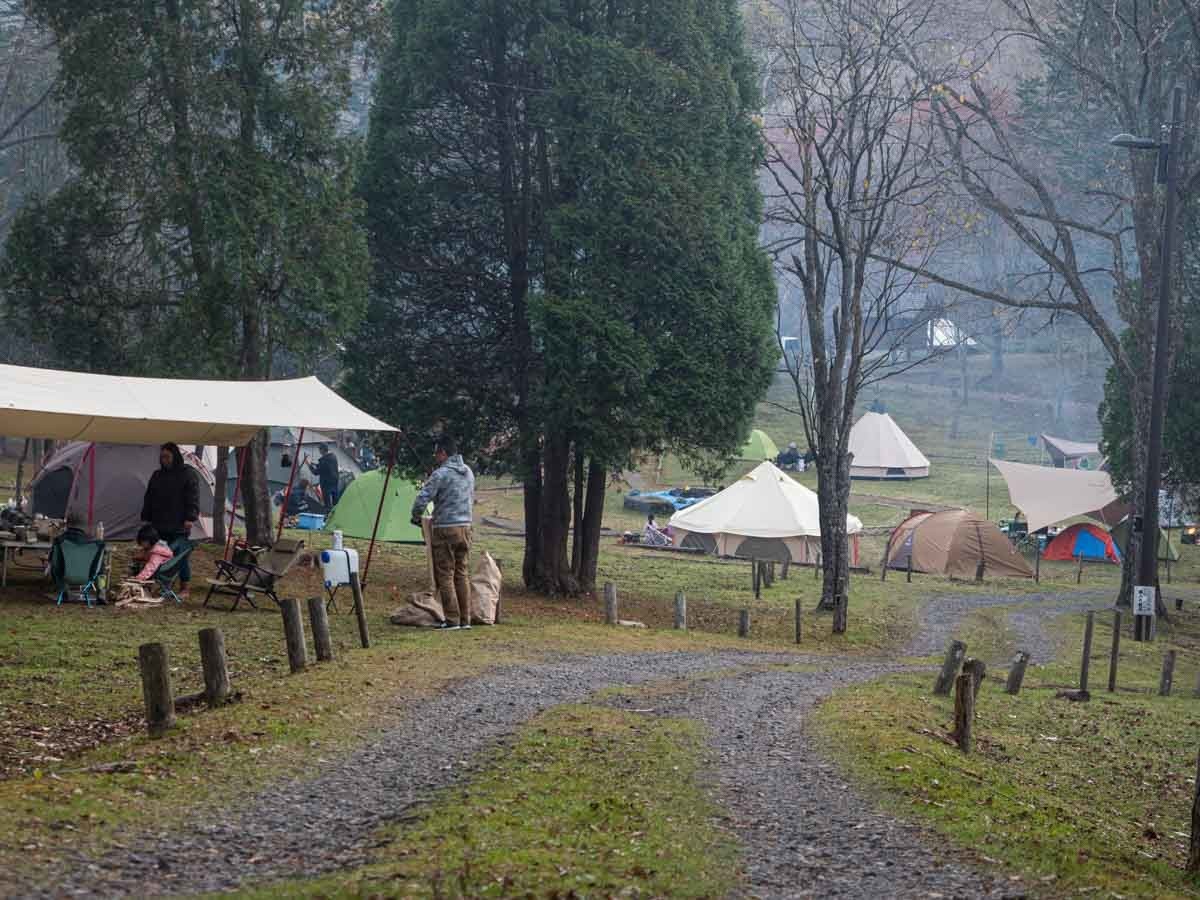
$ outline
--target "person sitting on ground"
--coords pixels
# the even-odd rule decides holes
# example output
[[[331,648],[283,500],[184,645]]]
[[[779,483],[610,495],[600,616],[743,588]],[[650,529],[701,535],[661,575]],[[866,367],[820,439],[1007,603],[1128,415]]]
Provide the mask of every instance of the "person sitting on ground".
[[[666,546],[670,544],[670,539],[664,530],[660,529],[655,521],[654,513],[650,513],[643,532],[642,543],[651,546]]]
[[[776,465],[783,469],[798,469],[802,462],[802,459],[795,442],[790,442],[785,450],[779,453],[776,459]]]
[[[144,563],[140,570],[133,576],[133,580],[140,582],[150,582],[157,571],[162,565],[172,559],[174,554],[171,548],[166,541],[160,539],[158,531],[151,525],[143,525],[137,533],[136,540],[139,549],[135,552],[133,560]]]

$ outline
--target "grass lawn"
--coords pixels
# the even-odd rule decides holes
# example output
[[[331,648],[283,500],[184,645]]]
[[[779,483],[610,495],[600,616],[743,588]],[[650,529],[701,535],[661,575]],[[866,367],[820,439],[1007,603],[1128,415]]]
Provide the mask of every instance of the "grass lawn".
[[[700,773],[703,738],[698,724],[587,705],[574,705],[547,711],[525,726],[503,753],[503,762],[465,787],[445,792],[425,809],[418,824],[384,829],[374,863],[353,871],[311,880],[274,884],[244,891],[246,897],[633,896],[711,897],[728,895],[737,874],[737,854],[733,838],[715,825],[718,811],[704,790]]]
[[[1078,686],[1083,616],[1060,618],[1061,663],[1030,667],[1021,693],[1014,698],[1003,693],[1004,666],[994,667],[980,693],[975,726],[976,752],[965,757],[948,742],[953,719],[953,699],[930,696],[933,674],[905,675],[839,692],[820,709],[813,724],[829,752],[888,807],[921,820],[986,859],[1001,860],[1055,896],[1200,897],[1200,883],[1184,873],[1195,773],[1200,707],[1191,692],[1200,671],[1200,613],[1192,587],[1185,612],[1174,613],[1154,644],[1132,642],[1127,615],[1118,669],[1118,692],[1106,692],[1112,613],[1097,613],[1090,676],[1091,702],[1078,704],[1054,697],[1058,689]],[[992,655],[1012,649],[1003,634],[990,644],[979,619],[964,631],[970,653]],[[1179,651],[1174,694],[1168,698],[1156,696],[1161,659],[1167,648]]]

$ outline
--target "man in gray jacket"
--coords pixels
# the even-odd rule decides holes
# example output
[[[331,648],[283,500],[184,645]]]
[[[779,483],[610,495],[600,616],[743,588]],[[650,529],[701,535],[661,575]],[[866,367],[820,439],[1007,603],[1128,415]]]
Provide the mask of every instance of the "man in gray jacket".
[[[430,502],[434,504],[431,544],[435,578],[446,615],[442,628],[470,628],[470,583],[468,571],[468,559],[472,536],[474,493],[474,475],[458,453],[456,443],[450,436],[443,434],[437,438],[434,457],[439,466],[418,493],[412,509],[412,522],[420,527],[422,515]],[[450,615],[456,611],[458,625],[450,623]]]

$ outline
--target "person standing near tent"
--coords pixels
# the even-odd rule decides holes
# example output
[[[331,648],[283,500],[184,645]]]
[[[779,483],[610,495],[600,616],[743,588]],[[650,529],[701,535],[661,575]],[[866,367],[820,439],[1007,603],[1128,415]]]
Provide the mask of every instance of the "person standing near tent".
[[[160,447],[160,468],[151,475],[144,497],[141,519],[154,527],[160,539],[173,547],[177,541],[189,539],[191,528],[199,518],[199,486],[195,471],[185,464],[180,448],[174,442],[166,442]],[[181,599],[187,599],[191,575],[189,562],[185,558],[179,573],[181,588],[178,593]]]
[[[474,474],[459,455],[455,441],[449,435],[440,435],[436,441],[434,457],[439,466],[418,493],[413,504],[411,518],[414,525],[420,526],[425,509],[432,502],[434,507],[430,543],[436,584],[444,605],[446,617],[441,628],[470,628],[470,583],[468,571],[468,560],[472,536],[474,496]],[[456,610],[458,625],[452,625],[448,619],[452,609]]]
[[[317,477],[322,497],[327,511],[331,511],[337,503],[340,472],[336,455],[332,453],[327,444],[320,444],[318,449],[320,456],[316,466],[309,462],[309,468]]]

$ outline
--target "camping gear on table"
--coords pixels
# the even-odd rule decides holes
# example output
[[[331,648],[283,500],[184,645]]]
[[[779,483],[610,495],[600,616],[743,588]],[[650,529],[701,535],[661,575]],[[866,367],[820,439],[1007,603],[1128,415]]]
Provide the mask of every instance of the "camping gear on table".
[[[937,512],[918,512],[903,521],[891,534],[885,553],[884,564],[888,568],[932,574],[944,574],[952,577],[969,578],[991,575],[1018,577],[1033,577],[1033,571],[1025,560],[993,523],[968,510],[957,509]]]
[[[369,539],[379,515],[378,541],[392,543],[419,544],[423,541],[421,529],[411,523],[411,510],[420,486],[393,475],[387,485],[388,495],[380,517],[380,502],[386,475],[386,470],[376,470],[360,475],[346,487],[325,523],[325,530],[341,531],[345,537]]]
[[[867,412],[853,425],[848,441],[848,451],[852,456],[849,474],[851,478],[891,480],[904,480],[928,477],[930,473],[930,462],[887,413]]]
[[[502,575],[498,565],[490,554],[485,551],[480,554],[471,579],[471,624],[476,625],[492,625],[497,623],[501,596]],[[434,627],[446,621],[444,609],[436,590],[413,592],[404,604],[394,610],[390,617],[390,622],[396,625],[418,627]]]
[[[1167,532],[1160,526],[1157,548],[1157,557],[1160,562],[1177,562],[1180,558],[1179,548],[1168,540]],[[1130,520],[1127,516],[1111,528],[1110,534],[1119,551],[1124,553],[1128,545],[1129,535],[1131,524]]]
[[[103,541],[95,540],[73,541],[75,540],[57,540],[51,547],[50,558],[50,571],[58,591],[57,605],[61,606],[64,600],[73,599],[84,602],[90,608],[93,604],[93,596],[98,595],[101,589],[100,580],[103,575],[106,545]]]
[[[1088,523],[1076,523],[1065,529],[1048,542],[1042,554],[1042,559],[1050,561],[1069,561],[1078,559],[1120,562],[1121,554],[1111,535],[1100,526]]]
[[[722,491],[674,514],[669,521],[670,534],[675,547],[699,549],[722,556],[793,562],[799,564],[815,562],[820,550],[820,525],[817,495],[771,463],[766,461]],[[858,536],[862,529],[862,522],[854,515],[847,515],[847,532],[851,539],[852,565],[858,565]]]
[[[239,548],[240,552],[231,561],[217,560],[217,578],[206,579],[210,586],[203,604],[206,608],[215,593],[234,597],[230,610],[235,610],[243,598],[256,610],[255,595],[265,595],[278,605],[277,584],[299,559],[304,547],[303,540],[282,539],[275,542],[273,547],[255,552],[249,548]]]
[[[779,453],[777,445],[765,432],[759,429],[753,429],[750,433],[746,442],[739,453],[739,458],[743,460],[758,461],[774,461]]]

